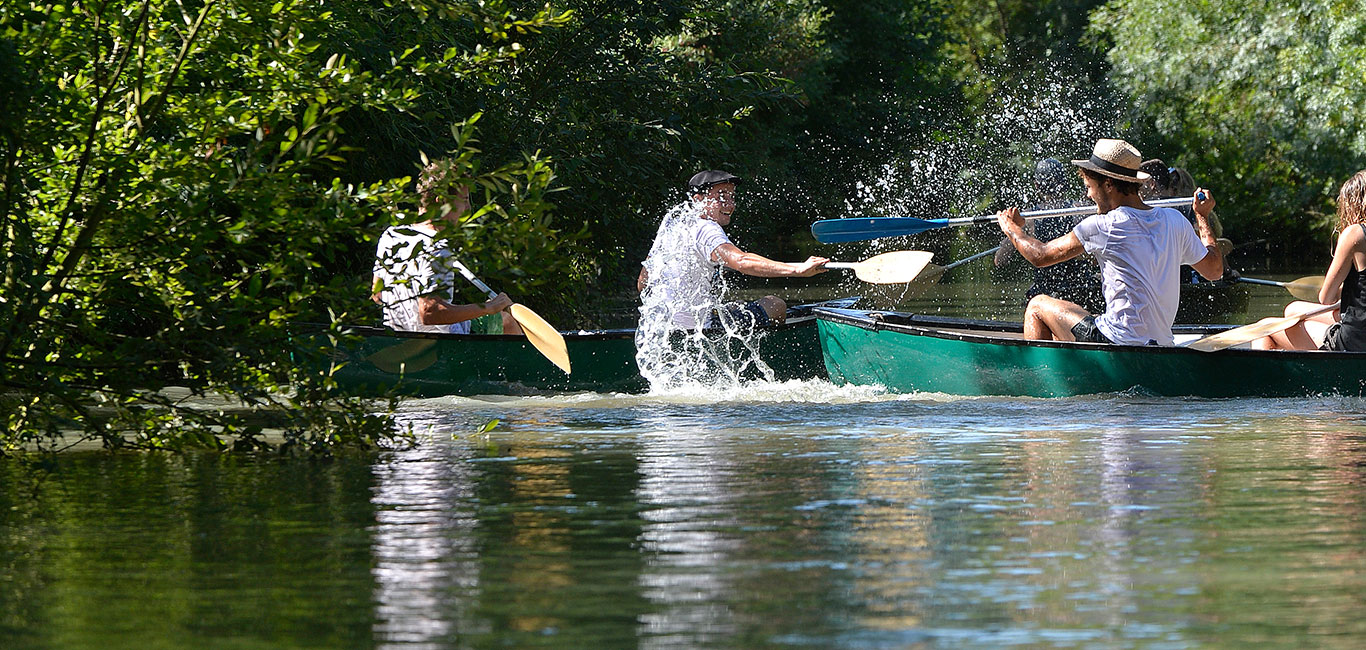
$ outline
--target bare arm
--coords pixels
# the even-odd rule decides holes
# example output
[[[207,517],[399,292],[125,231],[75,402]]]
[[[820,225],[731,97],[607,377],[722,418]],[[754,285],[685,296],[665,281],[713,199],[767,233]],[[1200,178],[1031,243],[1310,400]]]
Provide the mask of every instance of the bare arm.
[[[511,306],[512,302],[504,292],[486,302],[470,304],[454,304],[440,297],[428,295],[418,297],[417,313],[419,322],[424,325],[434,325],[460,323],[486,315],[496,313]]]
[[[637,281],[637,291],[642,293],[648,281],[648,273],[646,268],[642,265]]]
[[[825,266],[830,260],[820,257],[809,257],[806,261],[792,263],[775,261],[757,254],[743,251],[731,243],[719,245],[712,254],[712,258],[730,268],[744,274],[759,277],[809,277],[825,271]]]
[[[1319,303],[1324,304],[1331,304],[1341,299],[1342,286],[1352,265],[1356,264],[1357,253],[1366,253],[1366,239],[1360,227],[1347,229],[1339,238],[1332,262],[1325,276],[1324,282],[1319,293]]]
[[[1005,234],[1007,239],[1024,258],[1036,267],[1046,267],[1072,259],[1083,253],[1084,247],[1073,232],[1048,242],[1043,242],[1035,237],[1026,230],[1026,224],[1018,208],[1012,207],[998,213],[998,224]]]
[[[1193,206],[1196,218],[1195,226],[1197,234],[1209,251],[1203,259],[1192,266],[1201,276],[1209,280],[1216,280],[1222,277],[1224,272],[1224,262],[1223,257],[1217,245],[1216,236],[1209,220],[1215,205],[1215,201],[1211,192],[1201,187],[1196,193]]]

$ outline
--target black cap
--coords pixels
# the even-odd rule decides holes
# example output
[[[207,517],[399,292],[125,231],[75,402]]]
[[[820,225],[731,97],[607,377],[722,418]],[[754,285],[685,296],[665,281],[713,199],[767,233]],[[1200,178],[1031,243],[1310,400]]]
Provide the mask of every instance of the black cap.
[[[695,174],[688,182],[689,193],[696,194],[704,193],[712,186],[723,183],[731,183],[737,185],[741,182],[740,178],[734,175],[724,171],[714,170],[707,170]]]

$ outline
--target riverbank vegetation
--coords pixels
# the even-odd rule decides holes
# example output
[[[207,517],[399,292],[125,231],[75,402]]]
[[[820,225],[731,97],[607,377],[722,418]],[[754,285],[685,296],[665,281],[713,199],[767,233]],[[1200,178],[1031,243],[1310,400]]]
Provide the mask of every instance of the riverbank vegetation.
[[[113,448],[265,447],[259,414],[207,407],[194,396],[230,395],[284,423],[283,447],[324,452],[339,445],[372,446],[400,438],[378,405],[337,394],[319,340],[342,337],[342,323],[374,323],[379,315],[367,298],[373,242],[384,226],[412,216],[411,179],[423,157],[451,157],[475,187],[476,209],[458,235],[465,261],[487,281],[567,327],[601,324],[591,305],[626,298],[658,221],[691,172],[725,168],[745,177],[734,237],[774,252],[810,249],[807,227],[814,218],[893,212],[929,217],[1028,200],[1027,172],[1035,158],[1083,156],[1097,135],[1128,136],[1146,153],[1188,168],[1219,193],[1228,236],[1271,240],[1285,257],[1323,250],[1336,186],[1363,163],[1363,20],[1350,2],[1182,4],[1173,2],[808,0],[514,1],[146,0],[138,3],[9,3],[0,8],[0,303],[0,406],[5,449],[68,444],[73,431]],[[299,322],[323,323],[323,339],[299,336]],[[191,399],[166,398],[166,386],[189,387]]]

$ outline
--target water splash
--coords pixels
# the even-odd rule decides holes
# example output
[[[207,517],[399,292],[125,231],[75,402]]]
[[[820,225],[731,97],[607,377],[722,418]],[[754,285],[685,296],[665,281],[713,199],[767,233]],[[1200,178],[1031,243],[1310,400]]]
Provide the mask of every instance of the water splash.
[[[637,366],[653,391],[695,387],[711,390],[733,389],[750,380],[774,380],[774,371],[759,357],[759,346],[764,335],[748,315],[736,316],[719,307],[729,290],[725,275],[698,250],[694,225],[700,217],[701,204],[687,201],[671,209],[663,219],[645,267],[650,280],[641,296],[640,317],[636,334]]]

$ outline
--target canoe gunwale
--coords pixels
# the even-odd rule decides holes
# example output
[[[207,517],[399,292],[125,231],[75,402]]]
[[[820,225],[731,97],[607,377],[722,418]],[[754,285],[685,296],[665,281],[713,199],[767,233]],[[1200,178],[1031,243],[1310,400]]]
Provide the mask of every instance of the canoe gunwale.
[[[383,326],[343,325],[343,332],[366,337],[390,338],[481,341],[521,340],[525,337],[520,334],[458,334],[438,332],[425,332],[394,330]],[[790,316],[782,324],[768,324],[757,329],[764,332],[781,331],[814,324],[815,318],[814,310],[825,307],[847,307],[856,303],[861,297],[854,296],[815,303],[796,305],[788,309]],[[560,330],[561,335],[567,340],[586,341],[632,339],[636,332],[636,328],[613,328],[593,330]],[[326,331],[330,326],[323,323],[301,322],[293,324],[299,334],[311,334]],[[720,329],[707,328],[702,333],[721,333]]]
[[[1230,348],[1214,352],[1204,352],[1179,346],[1139,345],[1037,340],[1010,337],[994,336],[989,332],[1023,332],[1023,324],[1015,322],[918,315],[906,312],[828,308],[817,308],[814,313],[817,319],[852,326],[871,331],[887,331],[911,335],[991,345],[1088,350],[1110,350],[1151,354],[1208,355],[1266,357],[1284,360],[1301,358],[1305,360],[1331,358],[1366,359],[1366,352],[1354,352],[1311,350],[1257,350],[1241,348]],[[1220,332],[1238,326],[1222,324],[1204,324],[1200,325],[1179,325],[1173,328],[1175,334],[1207,335]],[[953,330],[974,330],[984,332],[980,334]]]
[[[343,334],[352,334],[365,337],[386,338],[478,341],[523,340],[525,335],[517,334],[461,334],[437,332],[424,332],[395,330],[385,327],[358,325],[344,325],[342,330]],[[613,328],[615,329],[559,331],[565,339],[583,341],[633,339],[636,333],[635,328]],[[812,324],[816,318],[814,314],[787,319],[784,323],[760,327],[759,331],[769,332],[785,330]],[[330,327],[324,323],[296,323],[297,334],[321,333]],[[705,329],[703,334],[720,330]]]

